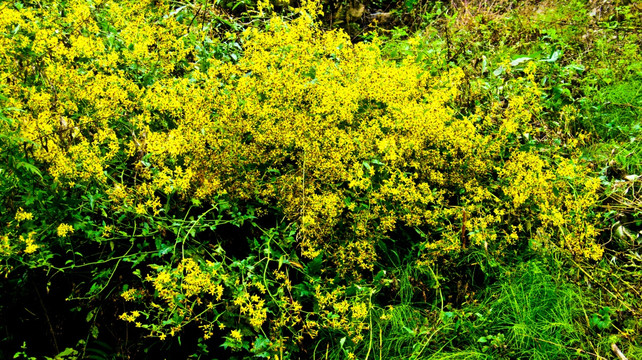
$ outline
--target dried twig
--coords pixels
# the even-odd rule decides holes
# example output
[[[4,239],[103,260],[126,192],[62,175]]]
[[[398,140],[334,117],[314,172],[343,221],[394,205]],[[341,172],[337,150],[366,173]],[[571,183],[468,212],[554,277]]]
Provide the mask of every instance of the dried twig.
[[[628,360],[615,343],[612,343],[611,345],[611,349],[616,356],[621,360]]]

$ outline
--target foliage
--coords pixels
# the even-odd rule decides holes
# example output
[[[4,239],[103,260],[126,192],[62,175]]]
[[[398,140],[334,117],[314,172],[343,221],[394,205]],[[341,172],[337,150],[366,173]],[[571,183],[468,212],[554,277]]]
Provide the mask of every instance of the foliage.
[[[639,179],[614,180],[640,168],[634,139],[639,133],[639,46],[630,35],[623,36],[616,61],[584,54],[587,47],[606,52],[615,49],[605,39],[637,21],[634,5],[619,6],[612,19],[589,14],[589,5],[575,0],[562,5],[498,2],[491,6],[406,1],[396,13],[410,25],[367,33],[353,43],[357,4],[343,4],[347,33],[320,22],[330,5],[309,1],[294,9],[275,2],[79,1],[51,1],[0,4],[0,191],[1,197],[0,270],[7,280],[0,284],[0,313],[37,307],[50,343],[37,356],[112,358],[206,356],[288,358],[573,358],[599,355],[615,341],[626,341],[633,354],[639,345],[639,302],[630,297],[638,271]],[[28,321],[18,317],[5,324],[7,355],[29,357],[32,344],[28,334],[9,331]],[[75,319],[87,320],[79,333],[69,332],[48,302],[58,299]],[[616,282],[628,292],[614,291],[609,266],[623,275]],[[583,289],[582,280],[606,292]],[[605,146],[624,149],[605,156]],[[610,229],[618,241],[606,240]]]

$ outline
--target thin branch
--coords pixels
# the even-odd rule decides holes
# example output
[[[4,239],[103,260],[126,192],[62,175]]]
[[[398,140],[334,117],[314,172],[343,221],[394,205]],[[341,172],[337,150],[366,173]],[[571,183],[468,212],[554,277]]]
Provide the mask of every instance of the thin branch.
[[[621,360],[628,360],[624,354],[623,354],[615,343],[612,343],[611,345],[611,349],[616,356]]]

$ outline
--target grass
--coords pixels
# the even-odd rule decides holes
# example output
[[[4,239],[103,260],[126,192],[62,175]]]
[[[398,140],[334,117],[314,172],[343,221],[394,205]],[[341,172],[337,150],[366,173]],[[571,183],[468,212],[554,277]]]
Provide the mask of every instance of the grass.
[[[513,355],[544,359],[553,358],[572,358],[576,356],[574,346],[582,345],[582,322],[584,313],[584,298],[578,288],[568,283],[556,283],[551,275],[545,269],[542,263],[531,262],[520,265],[512,276],[498,287],[499,297],[492,305],[493,317],[498,320],[497,328],[506,334],[506,350]]]
[[[500,279],[457,307],[448,304],[443,310],[436,306],[431,308],[420,302],[412,302],[412,296],[408,295],[389,311],[385,309],[373,312],[372,340],[362,345],[369,348],[368,354],[374,359],[509,359],[521,358],[542,359],[590,359],[604,353],[609,344],[596,344],[590,322],[591,311],[596,305],[586,291],[567,279],[564,266],[550,258],[550,262],[533,260],[503,269],[504,273]],[[346,358],[341,346],[318,352],[318,359],[338,359]],[[389,320],[379,321],[382,314],[389,314]],[[408,287],[407,292],[414,288],[407,284],[400,286]],[[416,296],[418,288],[414,287]]]

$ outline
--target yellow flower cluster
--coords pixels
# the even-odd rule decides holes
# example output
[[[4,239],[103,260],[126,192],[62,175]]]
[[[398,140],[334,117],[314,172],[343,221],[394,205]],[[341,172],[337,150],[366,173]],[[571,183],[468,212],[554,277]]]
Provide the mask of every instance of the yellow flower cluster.
[[[28,255],[35,253],[40,247],[35,241],[36,232],[32,231],[24,235],[19,235],[16,242],[12,242],[11,239],[14,238],[11,234],[0,235],[0,255],[6,256],[10,256],[22,252]],[[4,264],[1,265],[4,267]]]
[[[230,337],[235,340],[240,342],[242,340],[242,336],[241,332],[235,329],[230,332]]]
[[[22,208],[19,208],[15,216],[15,220],[19,222],[33,219],[33,214],[29,212],[25,212]]]
[[[0,236],[0,254],[5,255],[10,255],[12,251],[11,252],[12,248],[8,235],[4,235]]]
[[[535,242],[544,247],[549,247],[554,244],[576,255],[597,260],[602,257],[603,249],[593,241],[599,234],[595,224],[599,219],[599,215],[591,215],[592,210],[598,205],[601,185],[599,179],[590,177],[586,167],[576,164],[571,160],[557,157],[557,166],[552,167],[536,154],[517,152],[511,159],[498,173],[508,184],[502,188],[505,193],[512,201],[512,206],[506,206],[506,212],[519,214],[533,220],[539,220],[539,227],[533,230]]]
[[[0,254],[4,257],[9,257],[23,253],[29,255],[34,253],[42,246],[37,244],[35,238],[38,232],[34,231],[29,231],[19,235],[17,237],[13,231],[9,230],[8,232],[0,235]],[[17,229],[27,221],[34,219],[33,213],[25,211],[21,206],[16,212],[14,219],[16,223],[11,222],[7,224],[6,229]],[[0,270],[10,270],[11,266],[7,265],[6,268],[4,262],[0,266]]]
[[[70,234],[74,232],[74,230],[73,226],[63,223],[61,223],[57,228],[57,235],[60,237],[66,237]]]
[[[35,239],[33,238],[36,233],[34,232],[29,232],[26,238],[22,235],[19,236],[19,241],[25,245],[24,253],[29,254],[31,254],[35,252],[39,247],[36,243],[35,245]]]
[[[168,194],[175,192],[205,198],[226,194],[240,200],[251,199],[277,204],[291,220],[299,223],[301,248],[305,257],[314,258],[323,250],[333,253],[344,251],[334,259],[347,272],[356,273],[370,269],[376,259],[372,231],[390,232],[399,224],[415,226],[434,220],[435,216],[429,209],[443,201],[443,194],[434,188],[446,183],[450,166],[445,160],[448,154],[465,153],[472,159],[480,136],[471,122],[459,126],[445,126],[453,121],[452,110],[445,105],[456,96],[464,72],[456,69],[434,80],[419,64],[405,63],[403,67],[383,59],[376,43],[352,45],[344,32],[321,32],[308,15],[289,22],[274,18],[265,32],[251,27],[244,35],[244,55],[237,64],[214,62],[206,73],[192,73],[197,81],[177,80],[157,82],[142,98],[145,110],[133,122],[137,139],[129,143],[130,155],[140,151],[157,170],[153,187]],[[354,228],[357,236],[350,240],[330,239],[331,234],[339,227]],[[173,126],[155,130],[154,113],[172,120]]]
[[[149,274],[145,279],[153,285],[155,292],[155,296],[161,303],[152,302],[150,306],[151,311],[162,317],[168,314],[177,315],[180,320],[176,322],[160,324],[153,323],[154,317],[148,322],[141,321],[137,326],[149,329],[154,335],[159,337],[174,336],[187,324],[194,321],[202,323],[200,327],[204,330],[204,334],[211,336],[211,330],[212,324],[208,322],[204,314],[213,311],[222,300],[224,289],[223,283],[227,280],[228,276],[221,264],[210,261],[199,262],[191,258],[185,258],[174,268],[158,268],[155,275]],[[143,291],[133,288],[125,291],[120,295],[127,301],[136,302],[146,297]],[[126,312],[120,315],[121,319],[130,322],[136,322],[140,313],[136,311],[131,313]],[[263,314],[263,321],[267,315]]]
[[[140,315],[140,312],[138,311],[133,311],[129,313],[126,313],[128,312],[122,313],[119,317],[120,319],[129,322],[136,322],[136,321]]]
[[[175,4],[151,0],[95,1],[70,0],[64,3],[49,1],[38,7],[1,6],[0,11],[0,94],[15,125],[8,125],[26,140],[26,152],[45,167],[57,186],[71,188],[75,183],[91,182],[104,190],[113,210],[141,218],[153,218],[182,202],[164,204],[169,198],[204,203],[224,198],[237,205],[263,204],[296,225],[296,253],[311,260],[323,255],[340,277],[357,279],[369,276],[378,262],[377,244],[402,228],[422,235],[419,246],[423,262],[473,246],[498,254],[521,241],[540,248],[558,247],[582,257],[599,259],[603,250],[594,242],[597,232],[593,211],[598,201],[599,181],[588,176],[588,169],[577,160],[528,152],[520,148],[531,136],[541,108],[535,61],[526,65],[525,76],[504,84],[513,91],[510,97],[464,117],[450,106],[460,97],[466,74],[457,67],[434,76],[413,55],[394,62],[383,57],[379,40],[354,44],[342,31],[323,31],[313,20],[320,2],[309,1],[291,22],[275,16],[263,28],[248,27],[239,40],[244,54],[230,63],[199,52],[218,40],[172,15]],[[348,294],[346,287],[317,285],[311,296],[316,314],[310,316],[296,299],[290,277],[281,267],[267,278],[270,259],[261,280],[232,273],[226,259],[211,262],[199,252],[168,266],[155,265],[146,280],[155,292],[146,312],[124,312],[120,317],[162,339],[176,334],[188,323],[197,322],[207,339],[225,324],[218,317],[233,312],[236,326],[227,337],[239,343],[250,334],[265,334],[277,349],[288,339],[299,343],[305,334],[313,338],[322,330],[342,332],[355,344],[362,341],[374,309],[368,293]],[[0,237],[2,253],[34,253],[36,233],[31,232],[12,245],[10,233]],[[153,295],[132,288],[121,295],[128,302],[139,302]],[[21,226],[34,216],[20,207],[13,218]],[[34,54],[38,66],[25,66],[16,60],[24,53]],[[71,225],[59,224],[56,235],[66,237],[75,231]],[[565,108],[561,121],[573,122],[574,111]],[[300,270],[305,268],[292,260],[287,266]],[[105,238],[116,229],[104,226]],[[410,46],[419,46],[419,39],[411,39]],[[510,71],[509,60],[502,65]]]
[[[131,288],[121,293],[121,297],[127,301],[132,301],[136,300],[137,296],[141,295],[140,294],[140,291],[134,288]]]
[[[187,258],[181,261],[176,268],[169,270],[161,270],[156,276],[148,275],[146,280],[152,282],[159,297],[172,307],[181,306],[180,302],[175,304],[178,295],[186,301],[195,298],[196,303],[200,303],[199,296],[206,293],[214,296],[216,300],[220,300],[224,290],[221,282],[225,280],[227,275],[218,271],[214,263],[209,261],[205,264],[201,266],[193,259]]]
[[[323,328],[341,332],[349,336],[353,343],[357,344],[364,338],[364,334],[369,330],[369,321],[368,317],[372,311],[371,304],[368,293],[357,294],[356,296],[347,296],[345,287],[338,287],[328,291],[317,285],[315,292],[315,296],[319,309],[317,313],[319,318],[319,322]]]
[[[181,198],[205,201],[223,196],[237,202],[249,201],[276,207],[298,226],[298,240],[303,257],[314,258],[325,251],[341,273],[357,276],[370,271],[378,258],[375,243],[403,226],[433,233],[424,240],[427,258],[462,249],[462,239],[470,234],[472,246],[493,243],[499,252],[503,242],[515,242],[515,233],[501,224],[529,201],[560,204],[571,188],[556,185],[553,200],[550,191],[561,175],[546,169],[551,162],[522,152],[512,156],[505,170],[497,169],[530,133],[541,108],[535,61],[525,65],[525,76],[504,84],[513,91],[509,99],[466,117],[456,114],[449,104],[459,96],[465,72],[455,68],[434,77],[414,55],[393,62],[383,58],[379,39],[354,45],[342,31],[322,31],[313,20],[319,5],[309,1],[293,21],[273,17],[264,28],[250,27],[240,36],[244,54],[233,63],[196,57],[196,44],[207,39],[208,34],[175,18],[171,6],[150,1],[102,1],[100,6],[76,0],[67,3],[65,11],[54,11],[50,8],[1,8],[0,77],[5,85],[0,90],[13,108],[21,136],[33,143],[33,157],[49,165],[49,173],[61,184],[71,185],[79,181],[95,181],[104,185],[115,209],[142,216],[158,216],[165,200],[175,194]],[[31,45],[44,62],[35,76],[46,79],[47,86],[25,87],[9,79],[17,73],[14,54]],[[593,231],[588,231],[571,247],[592,246]],[[56,31],[66,25],[78,29],[67,38]],[[507,188],[499,190],[494,175],[499,171],[506,182]],[[126,166],[120,177],[107,176],[118,166]],[[514,207],[506,207],[497,196],[507,195]],[[113,38],[108,41],[96,35],[111,30]],[[574,227],[586,223],[578,218]],[[502,65],[510,72],[510,61]]]
[[[248,317],[249,319],[250,325],[256,329],[260,328],[267,319],[267,310],[265,306],[265,300],[260,298],[258,295],[251,295],[246,292],[241,292],[235,299],[233,303],[234,305],[239,307],[239,313]]]

